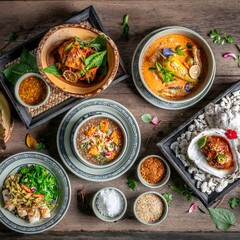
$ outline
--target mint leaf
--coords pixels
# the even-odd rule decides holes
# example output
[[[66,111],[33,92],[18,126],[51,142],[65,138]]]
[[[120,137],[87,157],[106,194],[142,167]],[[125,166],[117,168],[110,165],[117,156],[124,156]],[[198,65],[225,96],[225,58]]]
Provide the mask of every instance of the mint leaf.
[[[57,68],[55,64],[51,65],[41,70],[44,72],[52,74],[56,76],[62,76],[62,75],[58,69]]]
[[[186,196],[188,201],[192,201],[196,198],[195,197],[192,192],[190,188],[185,184],[179,186],[169,185],[169,187],[170,187],[172,191],[179,193],[185,196]]]
[[[148,114],[143,114],[141,117],[142,121],[145,123],[150,123],[152,119],[151,115],[147,113]]]
[[[216,225],[216,227],[220,230],[227,230],[234,224],[236,220],[236,216],[230,211],[228,209],[220,208],[209,208],[208,211],[209,209],[210,216],[213,221]]]
[[[229,199],[228,202],[231,208],[234,209],[238,207],[239,204],[240,206],[240,199],[235,197],[233,197]]]
[[[173,199],[173,195],[170,193],[164,193],[163,196],[167,202],[168,206],[170,206]]]

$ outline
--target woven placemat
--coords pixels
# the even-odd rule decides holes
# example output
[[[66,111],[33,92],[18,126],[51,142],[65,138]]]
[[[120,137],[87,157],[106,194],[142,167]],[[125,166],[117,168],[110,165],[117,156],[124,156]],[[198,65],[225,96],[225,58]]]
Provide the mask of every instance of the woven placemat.
[[[50,96],[46,103],[43,105],[37,108],[29,108],[27,109],[31,117],[33,118],[56,106],[70,98],[72,97],[67,94],[67,93],[63,91],[59,88],[50,86],[51,91]],[[20,63],[20,58],[18,58],[10,62],[5,65],[5,68],[11,66],[11,65]],[[81,24],[83,24],[89,27],[91,27],[91,25],[88,21],[81,22]],[[36,56],[37,48],[31,51]]]

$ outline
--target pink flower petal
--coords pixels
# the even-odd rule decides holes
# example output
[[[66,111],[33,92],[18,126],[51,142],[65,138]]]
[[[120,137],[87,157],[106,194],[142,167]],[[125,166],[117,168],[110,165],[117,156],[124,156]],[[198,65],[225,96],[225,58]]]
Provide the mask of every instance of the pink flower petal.
[[[192,213],[195,209],[196,211],[197,205],[197,203],[192,203],[188,210],[188,213]]]
[[[31,187],[31,191],[34,192],[35,190],[35,188],[33,187]]]
[[[224,56],[222,57],[227,58],[233,58],[235,61],[237,59],[236,55],[233,53],[226,53],[222,55]]]
[[[157,118],[156,116],[152,118],[151,123],[155,125],[157,125],[159,123],[158,116]]]

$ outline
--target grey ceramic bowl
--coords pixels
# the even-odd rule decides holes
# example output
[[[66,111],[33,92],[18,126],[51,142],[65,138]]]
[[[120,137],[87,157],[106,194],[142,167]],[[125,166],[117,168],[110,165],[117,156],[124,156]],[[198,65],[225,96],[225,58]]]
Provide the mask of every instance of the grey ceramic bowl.
[[[107,187],[98,191],[94,196],[92,202],[92,208],[95,215],[100,219],[107,222],[114,222],[121,219],[124,215],[127,209],[127,200],[123,192],[118,189],[114,187]],[[122,198],[123,204],[124,206],[122,212],[118,215],[114,217],[109,217],[102,214],[101,213],[98,208],[96,203],[100,193],[101,192],[106,189],[114,190],[118,192]]]
[[[204,38],[194,31],[190,29],[184,27],[176,26],[168,26],[170,27],[165,27],[161,29],[148,40],[141,51],[138,64],[140,77],[145,88],[153,95],[157,98],[163,101],[170,103],[180,103],[192,101],[200,96],[200,95],[209,90],[209,85],[211,85],[214,80],[215,76],[215,71],[216,65],[214,56],[212,51],[210,47],[206,41],[205,42]],[[206,56],[208,64],[208,68],[206,77],[205,77],[204,81],[194,93],[190,94],[183,99],[181,100],[169,100],[165,98],[159,96],[154,93],[149,87],[146,83],[143,76],[141,68],[142,66],[143,58],[145,53],[148,48],[153,42],[161,37],[170,34],[179,34],[184,35],[190,38],[196,42],[203,50]]]
[[[154,191],[150,191],[143,193],[137,197],[134,203],[133,209],[134,213],[135,216],[138,221],[146,225],[150,226],[154,226],[159,224],[163,222],[167,216],[168,214],[168,206],[167,202],[163,196],[159,193]],[[158,196],[161,200],[163,204],[163,212],[160,218],[156,221],[152,223],[148,222],[147,222],[143,220],[137,215],[136,208],[138,200],[146,194],[154,194]]]
[[[5,160],[0,164],[0,189],[4,185],[5,179],[10,175],[16,173],[21,166],[30,165],[39,165],[45,168],[54,176],[57,181],[58,189],[58,195],[55,207],[51,210],[51,214],[50,218],[41,219],[37,222],[31,224],[26,220],[20,218],[16,216],[4,208],[2,193],[0,193],[0,222],[5,225],[9,228],[17,232],[28,234],[35,234],[46,231],[56,225],[64,216],[67,211],[70,204],[71,198],[71,187],[69,179],[66,172],[60,164],[55,160],[47,155],[41,153],[35,152],[23,152],[11,156]]]
[[[14,91],[16,99],[17,99],[20,104],[28,108],[36,108],[42,106],[48,99],[51,93],[50,88],[48,84],[44,78],[40,74],[34,73],[29,73],[25,74],[20,77],[15,85]],[[34,76],[37,77],[43,81],[46,86],[46,90],[47,92],[45,97],[43,101],[38,104],[34,105],[30,105],[26,103],[23,101],[22,100],[19,95],[19,87],[23,80],[30,76]]]
[[[127,134],[124,128],[122,123],[116,118],[105,113],[101,113],[103,114],[96,116],[92,116],[85,119],[86,120],[79,119],[74,126],[71,133],[71,139],[73,151],[78,158],[79,159],[85,164],[93,168],[104,168],[109,167],[117,163],[122,157],[126,150],[127,142]],[[95,164],[90,162],[83,157],[78,150],[77,143],[77,138],[79,130],[83,125],[85,123],[90,120],[98,117],[111,119],[113,121],[121,128],[123,134],[124,140],[124,145],[120,154],[115,160],[109,162],[109,163],[102,165]]]
[[[168,163],[164,159],[159,156],[155,155],[148,155],[140,161],[138,165],[137,172],[138,177],[142,184],[150,188],[157,188],[161,187],[167,183],[170,177],[171,173],[170,167],[169,167]],[[141,174],[141,166],[144,161],[150,157],[155,157],[162,161],[164,164],[166,168],[166,173],[163,179],[159,182],[155,184],[147,183],[149,182],[145,181]]]

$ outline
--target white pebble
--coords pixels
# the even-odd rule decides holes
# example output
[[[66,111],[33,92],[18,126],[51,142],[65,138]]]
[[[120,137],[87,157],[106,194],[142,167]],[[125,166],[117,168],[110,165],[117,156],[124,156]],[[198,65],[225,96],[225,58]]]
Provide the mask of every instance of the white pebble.
[[[181,149],[188,147],[188,143],[189,144],[187,140],[186,139],[182,139],[179,146],[180,146]]]

